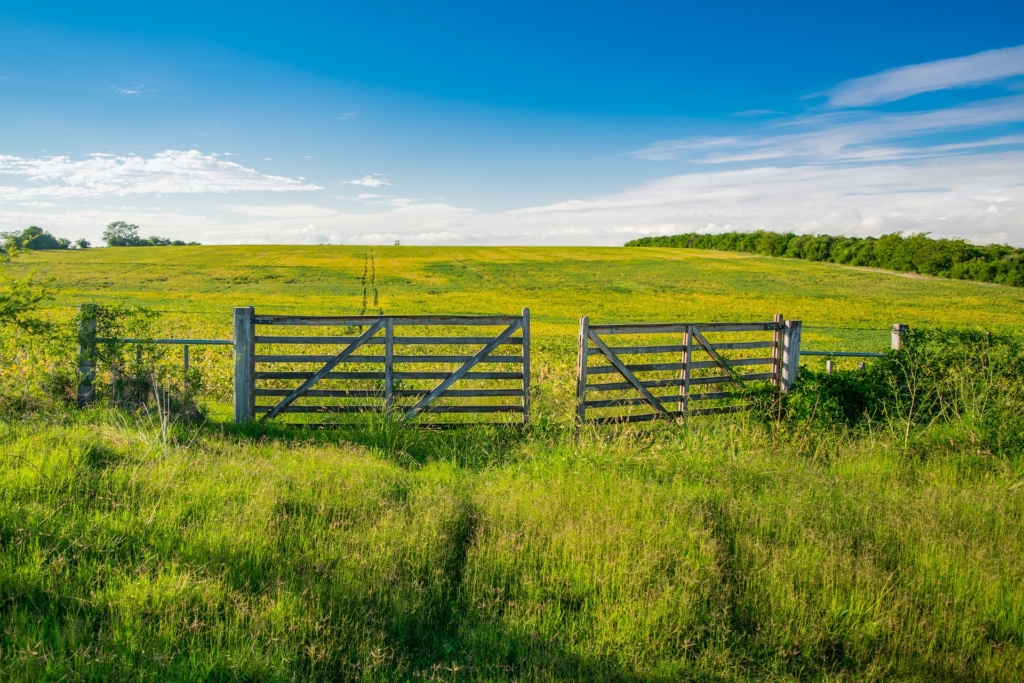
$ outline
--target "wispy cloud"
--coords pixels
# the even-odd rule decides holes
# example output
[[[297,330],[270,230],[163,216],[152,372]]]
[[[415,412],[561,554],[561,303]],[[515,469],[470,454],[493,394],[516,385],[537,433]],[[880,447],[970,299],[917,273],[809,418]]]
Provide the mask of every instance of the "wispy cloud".
[[[745,135],[685,138],[658,142],[632,153],[636,157],[649,160],[685,159],[699,163],[750,162],[792,160],[820,162],[874,161],[910,158],[952,151],[932,145],[922,145],[918,139],[922,136],[974,130],[1024,122],[1024,96],[1010,96],[929,111],[892,114],[872,112],[837,112],[784,119]],[[981,137],[964,145],[981,147],[990,146],[988,139]]]
[[[987,51],[968,56],[948,59],[897,68],[841,83],[828,92],[829,102],[833,107],[860,107],[895,101],[926,92],[979,85],[1019,75],[1024,74],[1024,45]]]
[[[138,194],[223,193],[238,191],[263,191],[274,192],[319,190],[320,186],[285,177],[264,174],[236,163],[220,159],[216,154],[203,154],[195,150],[184,151],[166,150],[149,158],[108,154],[93,154],[78,161],[65,156],[36,159],[0,155],[0,173],[24,178],[29,184],[22,186],[0,186],[0,199],[25,199],[37,197],[93,197]]]
[[[390,186],[391,184],[383,175],[374,173],[376,174],[368,175],[361,178],[344,182],[348,184],[369,187],[373,187]]]

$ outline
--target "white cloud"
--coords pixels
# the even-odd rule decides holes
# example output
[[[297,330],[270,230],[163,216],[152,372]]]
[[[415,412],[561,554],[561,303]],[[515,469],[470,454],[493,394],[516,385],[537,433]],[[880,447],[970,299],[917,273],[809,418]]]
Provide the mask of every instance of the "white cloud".
[[[367,175],[361,178],[344,182],[347,184],[369,187],[391,186],[390,182],[380,174],[373,174],[371,175]]]
[[[201,222],[201,232],[187,236],[208,243],[292,243],[377,244],[401,240],[403,244],[476,244],[619,245],[633,237],[693,231],[712,232],[761,229],[855,235],[874,235],[900,230],[1024,245],[1024,172],[1024,152],[955,157],[869,166],[811,165],[689,173],[656,180],[620,193],[493,213],[442,203],[387,203],[363,214],[304,205],[273,207],[226,207],[239,216],[239,221]]]
[[[984,129],[1024,122],[1024,96],[1016,95],[929,111],[887,114],[871,112],[837,112],[784,119],[761,128],[759,133],[718,137],[695,137],[658,142],[631,153],[635,157],[648,160],[684,159],[701,163],[752,162],[792,159],[821,162],[870,161],[902,159],[948,152],[935,145],[921,146],[916,139],[922,136]],[[993,144],[988,138],[979,137],[961,144],[968,146],[984,147]],[[1011,138],[1000,136],[1005,142]]]
[[[0,155],[0,173],[22,177],[31,182],[26,186],[0,186],[0,199],[26,199],[38,197],[92,197],[140,194],[221,193],[240,191],[306,191],[322,189],[318,186],[281,176],[267,175],[233,162],[222,160],[215,155],[205,155],[197,151],[166,150],[148,158],[107,154],[94,154],[77,161],[65,156],[37,159]]]
[[[847,81],[838,85],[828,92],[830,104],[835,107],[852,107],[867,106],[900,100],[921,93],[983,84],[1018,75],[1024,74],[1024,45],[987,51],[968,56],[902,67]]]

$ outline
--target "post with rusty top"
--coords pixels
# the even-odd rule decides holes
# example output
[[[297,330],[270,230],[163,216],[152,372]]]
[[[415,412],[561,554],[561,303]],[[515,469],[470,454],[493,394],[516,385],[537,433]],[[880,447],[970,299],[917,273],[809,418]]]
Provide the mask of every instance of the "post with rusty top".
[[[95,370],[97,354],[96,345],[96,337],[97,325],[95,304],[86,304],[79,306],[78,335],[78,363],[79,381],[77,389],[77,407],[83,408],[93,404],[95,400]]]
[[[797,378],[799,363],[802,321],[784,321],[784,343],[783,347],[781,392],[786,393],[790,389]]]
[[[255,415],[255,356],[254,352],[255,340],[254,307],[235,307],[234,312],[234,417],[237,424],[251,421]]]

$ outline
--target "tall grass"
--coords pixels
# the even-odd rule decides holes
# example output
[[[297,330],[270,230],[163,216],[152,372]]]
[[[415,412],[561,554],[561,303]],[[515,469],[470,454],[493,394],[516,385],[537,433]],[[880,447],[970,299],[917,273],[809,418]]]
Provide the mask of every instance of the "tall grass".
[[[560,680],[1019,679],[1024,673],[1024,570],[1017,560],[1024,549],[1024,481],[1020,458],[978,456],[959,425],[914,429],[914,441],[946,442],[923,458],[881,432],[788,430],[748,421],[704,421],[647,432],[586,433],[577,441],[552,428],[509,442],[487,431],[429,434],[386,425],[356,441],[343,434],[232,435],[214,427],[172,427],[169,439],[160,438],[160,424],[95,412],[61,426],[39,421],[3,428],[0,482],[0,678],[15,680]],[[451,454],[476,450],[480,456],[460,460]]]

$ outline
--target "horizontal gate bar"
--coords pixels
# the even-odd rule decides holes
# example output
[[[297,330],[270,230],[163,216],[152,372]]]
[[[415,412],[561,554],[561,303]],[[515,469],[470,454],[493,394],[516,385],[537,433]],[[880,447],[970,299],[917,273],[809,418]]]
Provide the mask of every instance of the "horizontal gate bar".
[[[588,418],[585,423],[598,425],[643,422],[675,417],[681,417],[742,412],[750,410],[750,405],[726,406],[710,408],[695,409],[684,411],[671,411],[667,413],[648,413],[636,415],[594,418]]]
[[[368,326],[378,321],[390,318],[395,326],[463,326],[489,326],[508,325],[520,320],[520,316],[278,316],[258,315],[253,318],[255,325],[309,326],[350,326],[359,325]]]
[[[521,397],[523,393],[522,389],[448,389],[440,397]],[[385,393],[381,390],[334,390],[312,389],[304,393],[303,396],[331,398],[341,398],[372,397],[383,398]],[[292,389],[272,389],[258,388],[254,391],[256,396],[287,396]],[[394,397],[418,397],[427,395],[430,390],[420,389],[418,390],[394,390]]]
[[[358,337],[344,336],[282,336],[260,335],[255,337],[255,343],[294,344],[350,344]],[[455,337],[407,337],[395,336],[392,341],[396,345],[451,345],[484,344],[489,343],[494,337],[475,337],[471,336]],[[383,345],[386,340],[382,337],[374,337],[367,341],[364,345]],[[517,345],[522,345],[522,337],[511,337],[502,344]]]
[[[633,388],[629,382],[610,382],[608,383],[587,384],[586,389],[590,391],[602,391],[625,390]],[[689,380],[690,385],[698,385],[731,382],[731,378],[727,374],[708,377],[693,378]],[[683,386],[683,379],[671,379],[649,380],[640,382],[647,388]],[[774,373],[752,373],[739,376],[744,381],[751,381],[771,379],[775,377]]]
[[[380,379],[384,379],[384,372],[332,372],[324,376],[323,380]],[[313,376],[312,372],[269,371],[269,372],[254,372],[255,379],[307,379]],[[523,376],[521,372],[468,372],[461,379],[498,379],[521,380]],[[447,372],[393,372],[394,379],[447,379],[452,373]]]
[[[622,398],[620,399],[612,399],[592,401],[587,401],[585,405],[589,408],[605,408],[638,405],[647,405],[646,399],[640,398]],[[721,400],[731,398],[741,398],[742,396],[733,392],[706,392],[704,393],[692,393],[688,395],[689,400],[693,401],[706,400]],[[679,403],[684,400],[684,396],[678,395],[673,395],[669,396],[654,396],[660,403]]]
[[[688,328],[694,328],[702,332],[740,332],[773,331],[782,328],[782,324],[772,321],[767,322],[733,323],[632,323],[597,325],[590,323],[589,330],[598,334],[646,334],[669,333],[685,333]]]
[[[290,363],[317,362],[322,363],[332,359],[334,355],[255,355],[255,363]],[[392,357],[394,363],[461,363],[469,360],[470,356],[414,355],[396,355]],[[510,363],[521,364],[524,359],[520,356],[487,356],[479,363]],[[341,362],[346,363],[385,363],[385,356],[359,356],[353,355]]]
[[[686,363],[656,363],[654,364],[638,364],[626,365],[627,368],[634,372],[640,372],[674,370],[686,369]],[[729,361],[730,365],[735,366],[770,365],[774,364],[774,359],[768,358],[760,358],[758,359],[738,359]],[[612,374],[618,372],[613,366],[588,366],[587,371],[588,375],[593,374]],[[690,370],[706,369],[720,367],[716,361],[693,361],[690,365]]]
[[[478,413],[522,413],[522,405],[499,405],[463,406],[429,405],[420,412],[469,414]],[[279,411],[281,413],[306,414],[329,413],[353,413],[384,412],[380,406],[365,405],[343,406],[334,405],[330,406],[323,406],[291,405]],[[270,411],[274,406],[263,406],[259,405],[255,408],[257,413],[265,413]]]
[[[662,346],[609,347],[611,351],[617,355],[668,353],[680,353],[686,350],[686,345],[666,345]],[[768,348],[772,348],[776,345],[774,341],[762,341],[760,342],[733,342],[713,344],[715,350],[738,350]],[[596,348],[588,348],[588,355],[601,355],[601,350]],[[699,347],[694,349],[699,350]]]

